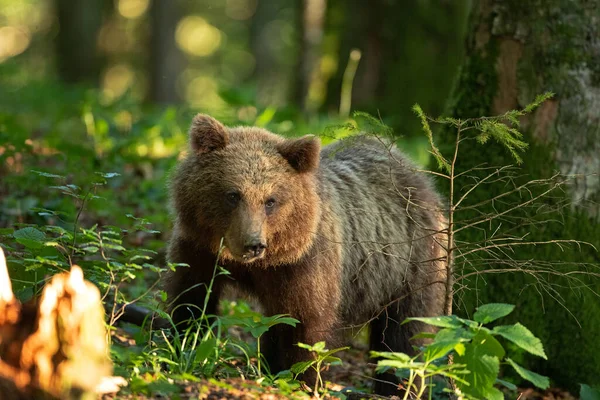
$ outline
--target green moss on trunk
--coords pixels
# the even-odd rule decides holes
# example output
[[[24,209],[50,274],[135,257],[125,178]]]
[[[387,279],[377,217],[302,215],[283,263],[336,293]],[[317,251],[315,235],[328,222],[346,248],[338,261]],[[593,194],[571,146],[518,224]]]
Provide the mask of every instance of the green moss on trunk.
[[[536,95],[546,91],[554,91],[557,97],[541,107],[533,116],[522,121],[522,130],[531,146],[524,156],[523,175],[516,183],[549,176],[558,169],[564,174],[581,174],[569,192],[546,200],[548,207],[558,206],[565,201],[572,203],[572,207],[563,208],[561,213],[539,217],[558,221],[516,231],[519,235],[528,234],[528,240],[577,239],[591,242],[600,248],[600,226],[598,219],[599,182],[591,174],[600,172],[600,142],[598,135],[600,100],[600,44],[598,33],[600,0],[576,2],[564,0],[506,1],[488,0],[475,3],[470,23],[466,57],[449,106],[449,114],[456,118],[467,118],[500,113],[529,104]],[[466,282],[469,289],[456,295],[456,309],[471,312],[477,304],[489,302],[507,302],[517,304],[517,312],[511,317],[529,327],[544,342],[549,358],[547,362],[530,359],[524,355],[522,361],[530,368],[549,375],[557,385],[576,389],[578,383],[597,383],[600,369],[600,301],[589,289],[568,287],[570,281],[548,276],[554,285],[566,285],[562,290],[545,292],[535,279],[524,273],[480,275]],[[559,261],[598,264],[600,260],[598,252],[590,248],[563,250],[557,246],[519,247],[511,256],[522,260]],[[457,168],[459,173],[478,165],[499,166],[513,163],[508,152],[499,145],[492,143],[481,146],[473,141],[463,142]],[[462,206],[468,206],[504,193],[508,189],[502,183],[474,192]],[[481,241],[497,228],[498,223],[491,223],[484,231],[477,229],[462,232],[458,240]],[[449,152],[453,147],[453,132],[445,131],[442,135],[442,148]],[[584,277],[581,281],[599,293],[600,287],[597,278]],[[458,220],[466,220],[476,214],[464,212],[457,215]],[[466,176],[456,183],[459,188],[473,181]],[[523,200],[513,195],[509,201],[515,203]]]

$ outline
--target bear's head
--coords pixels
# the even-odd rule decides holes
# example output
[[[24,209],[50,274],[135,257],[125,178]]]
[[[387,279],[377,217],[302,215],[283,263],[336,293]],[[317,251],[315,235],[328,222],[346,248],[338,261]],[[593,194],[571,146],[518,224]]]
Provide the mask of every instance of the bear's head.
[[[260,128],[252,127],[227,128],[214,118],[200,114],[194,118],[189,133],[190,151],[186,158],[180,163],[171,180],[171,195],[177,219],[177,229],[189,239],[195,241],[200,246],[208,247],[216,254],[223,239],[224,249],[221,254],[222,259],[269,266],[295,262],[306,253],[315,237],[321,213],[317,174],[319,165],[320,145],[318,138],[310,136],[294,139],[286,139]]]

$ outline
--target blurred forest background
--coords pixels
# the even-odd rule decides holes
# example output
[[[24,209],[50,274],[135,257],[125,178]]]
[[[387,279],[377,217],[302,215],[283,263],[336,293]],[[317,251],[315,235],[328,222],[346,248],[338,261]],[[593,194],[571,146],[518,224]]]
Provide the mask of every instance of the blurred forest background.
[[[366,111],[394,129],[399,145],[422,165],[430,164],[427,141],[410,106],[418,102],[428,115],[447,114],[461,119],[496,114],[530,103],[536,94],[551,90],[558,96],[524,124],[525,139],[534,144],[526,154],[522,177],[549,176],[555,171],[598,175],[600,77],[599,1],[537,0],[528,2],[425,0],[25,0],[0,0],[0,234],[20,297],[30,297],[46,271],[66,266],[57,254],[25,253],[10,244],[15,227],[44,226],[48,241],[57,231],[46,226],[118,227],[130,231],[122,244],[156,251],[150,265],[164,264],[164,243],[170,228],[165,186],[168,172],[186,145],[186,131],[194,112],[206,112],[228,124],[254,124],[284,135],[321,134],[329,126],[345,122],[351,110]],[[578,383],[597,383],[600,375],[600,305],[597,296],[572,287],[570,280],[557,282],[565,292],[542,291],[531,276],[501,274],[462,282],[456,312],[469,313],[481,302],[506,302],[518,305],[514,318],[530,328],[545,344],[550,360],[530,366],[565,387],[575,388]],[[560,226],[535,226],[536,238],[574,237],[599,243],[597,178],[577,181],[582,200],[596,202],[585,210],[561,206]],[[505,166],[513,161],[500,146],[482,149],[470,142],[461,166],[463,170],[485,163]],[[571,260],[572,253],[538,248],[520,253],[523,259]],[[103,289],[102,270],[82,247],[79,262],[84,268],[89,261],[90,278]],[[585,250],[578,259],[590,270],[598,266],[598,252]],[[473,244],[496,229],[490,224],[488,232],[464,233]],[[440,129],[442,151],[453,147],[447,131]],[[496,187],[472,202],[499,194],[506,188]],[[599,290],[598,280],[586,280],[581,286]],[[550,202],[561,204],[569,195],[561,195]],[[98,171],[111,179],[97,183]],[[125,279],[142,275],[145,266]],[[148,288],[132,288],[137,296]],[[518,360],[528,366],[526,353]]]
[[[211,113],[230,113],[232,105],[251,106],[237,110],[239,119],[251,121],[258,108],[273,107],[279,112],[301,112],[308,116],[338,113],[343,76],[352,48],[362,52],[352,92],[353,108],[380,115],[403,134],[415,134],[417,122],[409,108],[417,101],[434,115],[441,113],[464,51],[463,41],[470,2],[420,0],[407,2],[384,0],[371,2],[334,0],[278,1],[236,0],[171,1],[165,0],[87,0],[83,1],[3,0],[0,7],[0,18],[2,22],[0,55],[3,81],[9,80],[13,91],[33,80],[52,79],[101,89],[103,103],[110,103],[127,94],[151,104],[182,104]]]

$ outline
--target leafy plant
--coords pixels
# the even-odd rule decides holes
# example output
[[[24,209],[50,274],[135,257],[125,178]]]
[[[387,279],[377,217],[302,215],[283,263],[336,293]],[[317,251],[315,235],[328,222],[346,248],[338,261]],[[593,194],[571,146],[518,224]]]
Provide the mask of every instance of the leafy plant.
[[[496,400],[504,398],[502,393],[493,385],[500,384],[512,390],[517,389],[514,385],[499,378],[501,364],[511,366],[522,378],[529,381],[541,389],[546,389],[549,385],[548,378],[528,370],[518,364],[506,355],[506,350],[498,339],[506,340],[529,353],[547,359],[541,342],[525,327],[519,323],[512,325],[501,325],[490,328],[483,326],[510,314],[514,309],[513,305],[498,303],[481,305],[474,314],[472,320],[460,318],[456,316],[424,317],[407,318],[403,323],[418,321],[440,328],[436,334],[420,334],[419,338],[426,338],[431,340],[420,353],[413,357],[400,353],[390,353],[372,352],[372,356],[383,358],[378,364],[377,370],[382,371],[390,367],[408,370],[409,374],[405,399],[412,393],[418,398],[422,397],[434,376],[441,376],[454,380],[456,386],[461,395],[467,398]],[[447,359],[450,354],[454,362],[448,364]]]
[[[600,400],[600,388],[596,387],[592,387],[588,385],[584,384],[580,384],[580,399],[583,400]]]
[[[348,347],[343,347],[330,350],[325,347],[326,346],[325,342],[318,342],[313,345],[298,343],[298,346],[311,352],[315,355],[315,359],[311,360],[298,362],[291,367],[291,372],[297,376],[305,372],[310,369],[314,370],[316,374],[315,384],[313,389],[313,393],[316,397],[319,393],[320,389],[324,388],[324,384],[322,379],[321,372],[327,367],[331,365],[337,365],[341,364],[341,359],[332,355],[334,354],[350,348]]]
[[[234,316],[225,316],[220,318],[221,323],[225,326],[230,326],[235,325],[240,327],[246,332],[250,333],[257,341],[257,367],[259,378],[261,375],[261,360],[263,357],[261,350],[261,336],[265,333],[272,327],[278,324],[284,324],[294,327],[301,321],[282,314],[274,315],[268,317],[256,312],[251,312],[246,314]]]

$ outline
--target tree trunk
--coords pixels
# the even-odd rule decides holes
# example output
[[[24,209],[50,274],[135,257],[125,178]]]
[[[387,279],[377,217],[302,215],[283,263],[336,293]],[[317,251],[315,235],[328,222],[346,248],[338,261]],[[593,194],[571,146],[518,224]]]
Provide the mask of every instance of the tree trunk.
[[[153,0],[151,7],[152,32],[150,45],[151,73],[150,101],[160,104],[171,104],[181,102],[181,97],[177,90],[177,80],[183,68],[183,56],[175,42],[175,33],[177,24],[181,17],[181,10],[178,1],[164,0]]]
[[[452,98],[451,113],[456,119],[498,114],[527,105],[539,94],[551,90],[556,96],[542,105],[534,114],[522,120],[521,130],[530,146],[524,155],[523,173],[527,175],[524,179],[548,178],[556,169],[566,175],[577,174],[569,191],[562,199],[548,199],[549,204],[566,200],[572,204],[561,213],[544,217],[557,219],[561,224],[546,224],[532,231],[522,231],[531,240],[547,240],[565,238],[588,241],[600,248],[599,208],[600,192],[600,112],[600,0],[571,1],[567,0],[481,0],[473,4],[467,43],[467,55]],[[469,282],[470,291],[456,299],[470,313],[476,303],[507,302],[518,305],[514,317],[543,339],[549,359],[530,367],[553,378],[557,384],[578,390],[577,383],[596,383],[600,372],[600,306],[596,297],[590,291],[566,287],[558,293],[550,292],[543,296],[529,285],[536,284],[522,274],[485,275],[483,280]],[[464,151],[458,163],[458,173],[482,164],[497,166],[513,163],[507,151],[499,145],[479,145],[472,141],[462,143]],[[544,248],[515,250],[516,255],[524,259],[598,264],[599,256],[597,251],[587,248],[564,251],[558,247]],[[503,192],[505,187],[495,186],[481,197],[473,196],[462,206],[467,206]],[[482,233],[473,231],[463,233],[462,240],[479,240]],[[598,291],[600,285],[597,279],[583,278],[583,283]],[[566,308],[552,301],[562,295]],[[449,134],[441,139],[448,146],[452,140]],[[457,183],[458,187],[468,184],[465,180]],[[566,281],[554,280],[557,285]]]
[[[302,0],[302,11],[300,14],[300,34],[301,38],[300,53],[298,61],[297,76],[295,92],[295,101],[298,106],[304,113],[316,111],[316,108],[311,100],[309,92],[313,81],[319,78],[315,75],[319,74],[319,64],[321,53],[321,48],[327,2],[326,0]]]
[[[97,48],[98,33],[103,20],[104,2],[100,0],[83,0],[79,1],[63,0],[55,0],[55,9],[58,19],[59,29],[56,39],[56,60],[58,73],[61,79],[68,83],[86,83],[94,85],[98,84],[102,63]]]

